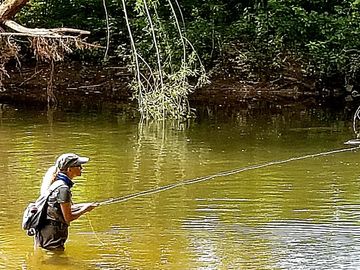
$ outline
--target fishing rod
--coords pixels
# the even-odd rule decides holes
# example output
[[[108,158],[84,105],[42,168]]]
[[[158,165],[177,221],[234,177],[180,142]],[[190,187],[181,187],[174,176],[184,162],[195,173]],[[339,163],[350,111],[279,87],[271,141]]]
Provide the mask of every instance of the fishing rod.
[[[293,157],[288,159],[268,162],[235,169],[221,172],[206,176],[199,177],[178,182],[155,188],[115,198],[111,198],[103,201],[97,202],[99,206],[111,204],[116,203],[124,202],[134,198],[145,196],[176,188],[182,186],[193,184],[206,181],[211,180],[218,177],[223,177],[232,175],[251,170],[253,170],[275,165],[312,158],[334,154],[344,152],[354,151],[360,149],[360,134],[357,130],[356,125],[356,121],[360,119],[360,105],[356,111],[353,118],[353,130],[356,135],[356,139],[351,139],[343,143],[346,145],[354,146],[353,147],[334,150],[319,153],[311,154],[306,155],[298,157]]]
[[[296,157],[289,158],[284,160],[272,161],[260,164],[257,164],[231,170],[220,172],[210,175],[199,177],[181,181],[171,184],[166,185],[127,195],[115,198],[111,198],[103,201],[98,202],[98,206],[106,205],[128,201],[128,200],[157,193],[176,188],[182,186],[189,185],[210,180],[215,178],[229,176],[243,172],[262,168],[270,166],[282,164],[294,161],[297,161],[312,158],[334,154],[353,151],[360,149],[360,143],[347,143],[351,141],[345,142],[345,144],[352,145],[359,145],[355,147],[345,148],[318,153],[305,155],[304,156]]]

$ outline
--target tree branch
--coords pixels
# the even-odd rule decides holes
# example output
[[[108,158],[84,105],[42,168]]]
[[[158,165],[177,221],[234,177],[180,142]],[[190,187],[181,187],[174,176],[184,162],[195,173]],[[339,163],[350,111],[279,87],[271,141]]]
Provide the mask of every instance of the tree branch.
[[[70,35],[79,35],[77,36],[85,35],[89,35],[91,32],[78,29],[68,28],[55,28],[51,29],[39,28],[33,28],[33,29],[25,27],[11,20],[15,15],[22,7],[26,5],[29,0],[5,0],[0,6],[0,26],[6,26],[15,31],[21,33],[29,34],[29,36],[39,35],[40,36],[47,36],[60,37],[65,34]]]
[[[22,7],[26,5],[29,0],[5,0],[0,6],[0,24],[1,24],[6,20],[10,19],[15,16],[16,13],[20,11]]]
[[[11,20],[7,20],[2,23],[13,30],[18,31],[16,32],[32,35],[38,35],[45,36],[54,35],[54,37],[61,37],[62,34],[66,33],[82,35],[89,35],[91,31],[86,31],[78,29],[68,28],[55,28],[51,29],[39,28],[28,28],[21,25]]]

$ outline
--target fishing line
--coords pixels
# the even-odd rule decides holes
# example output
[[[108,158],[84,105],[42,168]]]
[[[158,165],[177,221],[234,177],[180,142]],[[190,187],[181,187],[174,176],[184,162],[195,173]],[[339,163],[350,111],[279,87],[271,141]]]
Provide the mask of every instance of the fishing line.
[[[105,245],[104,243],[99,237],[96,233],[93,226],[91,221],[89,217],[89,215],[86,215],[88,222],[95,237],[99,242],[100,244],[104,246]]]
[[[324,152],[306,155],[298,157],[293,157],[285,160],[271,161],[266,163],[253,165],[236,169],[225,171],[210,175],[186,180],[147,190],[115,198],[111,198],[103,201],[98,202],[98,206],[106,205],[123,202],[139,197],[155,194],[161,192],[172,189],[182,186],[189,185],[210,180],[215,178],[229,176],[243,172],[262,168],[270,166],[282,164],[294,161],[297,161],[312,158],[334,154],[351,151],[358,150],[360,146],[356,146],[358,147],[345,148]]]

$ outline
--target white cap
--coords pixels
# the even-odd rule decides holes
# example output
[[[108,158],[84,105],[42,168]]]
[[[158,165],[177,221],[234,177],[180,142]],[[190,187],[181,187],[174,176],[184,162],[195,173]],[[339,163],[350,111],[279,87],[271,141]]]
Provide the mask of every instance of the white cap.
[[[83,157],[76,155],[78,154],[70,153],[65,153],[67,154],[63,154],[57,158],[55,165],[61,170],[59,171],[63,171],[69,168],[70,167],[74,167],[79,166],[89,161],[89,158],[87,157]]]

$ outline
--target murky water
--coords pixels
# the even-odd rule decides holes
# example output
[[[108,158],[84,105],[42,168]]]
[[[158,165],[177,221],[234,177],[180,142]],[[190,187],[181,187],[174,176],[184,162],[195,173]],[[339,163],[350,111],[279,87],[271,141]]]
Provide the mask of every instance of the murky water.
[[[0,269],[258,269],[360,269],[360,184],[359,174],[360,151],[351,151],[307,158],[218,177],[157,192],[102,206],[71,224],[70,236],[63,254],[33,250],[33,241],[19,228],[24,207],[38,196],[42,176],[58,155],[64,152],[74,152],[91,157],[91,161],[85,167],[83,176],[74,180],[73,197],[75,202],[100,201],[154,189],[184,181],[259,164],[344,148],[343,142],[353,136],[351,118],[312,110],[285,110],[280,114],[242,112],[226,117],[201,118],[184,123],[150,123],[142,125],[122,115],[21,111],[8,107],[0,113]]]

